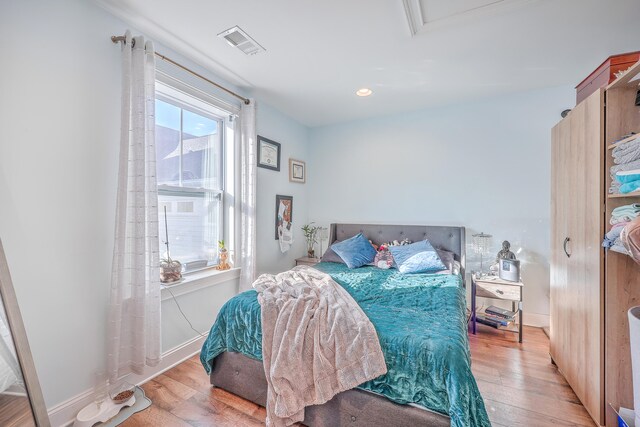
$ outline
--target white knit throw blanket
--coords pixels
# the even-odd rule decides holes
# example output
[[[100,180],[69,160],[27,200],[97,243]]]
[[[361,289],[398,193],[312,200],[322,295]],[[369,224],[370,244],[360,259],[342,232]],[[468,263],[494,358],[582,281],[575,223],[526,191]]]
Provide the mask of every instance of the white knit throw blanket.
[[[617,146],[612,150],[612,154],[615,164],[623,164],[632,162],[636,160],[640,159],[640,136],[630,141]]]
[[[307,266],[300,266],[277,275],[263,274],[252,285],[258,292],[258,299],[261,306],[263,362],[268,385],[267,408],[267,425],[280,427],[303,421],[305,406],[325,403],[338,393],[352,388],[386,373],[387,369],[376,331],[365,314],[349,294],[328,275]]]

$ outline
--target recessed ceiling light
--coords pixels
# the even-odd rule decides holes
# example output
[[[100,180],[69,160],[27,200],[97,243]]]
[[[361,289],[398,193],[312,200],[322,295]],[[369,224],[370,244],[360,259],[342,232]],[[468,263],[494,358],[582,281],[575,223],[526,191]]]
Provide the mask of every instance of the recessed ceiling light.
[[[370,96],[373,93],[371,89],[367,88],[362,88],[356,91],[356,95],[362,97]]]

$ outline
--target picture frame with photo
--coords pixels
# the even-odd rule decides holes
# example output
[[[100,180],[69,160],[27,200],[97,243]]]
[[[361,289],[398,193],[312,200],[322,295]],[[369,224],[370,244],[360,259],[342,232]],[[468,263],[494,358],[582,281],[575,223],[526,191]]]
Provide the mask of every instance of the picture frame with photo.
[[[293,215],[293,197],[284,195],[276,195],[275,227],[275,239],[280,240],[280,234],[284,231],[291,231]]]
[[[258,135],[257,139],[258,143],[257,166],[259,167],[276,171],[280,171],[281,147],[280,143]]]
[[[290,158],[289,161],[289,182],[306,183],[306,162]]]

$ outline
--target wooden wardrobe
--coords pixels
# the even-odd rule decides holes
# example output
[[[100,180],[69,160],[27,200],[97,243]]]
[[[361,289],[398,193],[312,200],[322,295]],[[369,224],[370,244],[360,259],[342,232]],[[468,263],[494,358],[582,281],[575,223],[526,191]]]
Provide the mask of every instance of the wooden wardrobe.
[[[640,305],[640,267],[627,255],[603,250],[601,244],[605,233],[610,229],[609,222],[611,212],[615,207],[632,203],[640,203],[640,193],[625,196],[608,194],[611,181],[609,169],[613,164],[610,144],[631,132],[640,132],[640,107],[634,105],[639,81],[629,82],[640,70],[640,62],[626,74],[605,88],[599,90],[577,105],[552,131],[551,187],[550,356],[596,423],[602,426],[617,426],[617,418],[610,406],[633,408],[633,400],[627,311],[631,306]]]

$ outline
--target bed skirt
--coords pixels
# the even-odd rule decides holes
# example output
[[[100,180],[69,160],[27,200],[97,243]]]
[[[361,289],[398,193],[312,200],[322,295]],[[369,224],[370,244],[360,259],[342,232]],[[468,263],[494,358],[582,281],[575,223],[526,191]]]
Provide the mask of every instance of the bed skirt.
[[[310,427],[363,426],[372,427],[407,426],[426,426],[441,427],[450,426],[450,417],[414,406],[397,404],[382,396],[358,389],[352,389],[338,394],[334,398],[322,405],[314,405],[306,408],[304,424]],[[230,392],[252,402],[262,406],[266,406],[267,385],[262,362],[248,357],[240,353],[230,352],[224,352],[214,359],[210,380],[212,385]]]

